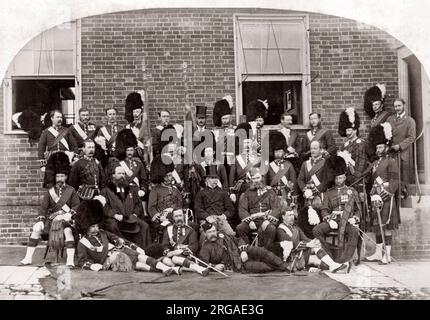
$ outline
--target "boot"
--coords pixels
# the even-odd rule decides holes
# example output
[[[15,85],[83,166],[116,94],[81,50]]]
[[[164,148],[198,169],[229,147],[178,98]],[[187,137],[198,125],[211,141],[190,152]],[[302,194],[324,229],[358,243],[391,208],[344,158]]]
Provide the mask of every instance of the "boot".
[[[391,245],[386,245],[386,252],[383,256],[383,257],[380,262],[379,264],[383,265],[391,263]]]
[[[382,243],[377,243],[376,245],[376,249],[374,254],[370,256],[365,258],[364,260],[368,262],[373,262],[380,261],[382,258]]]
[[[23,265],[31,265],[32,263],[32,257],[35,251],[36,247],[32,247],[28,246],[27,249],[26,254],[23,260],[20,261],[20,264]]]
[[[325,263],[325,264],[329,266],[329,270],[331,273],[335,273],[348,267],[348,264],[345,263],[343,264],[338,263],[333,260],[329,255],[325,255],[325,256],[321,258],[321,261]]]
[[[191,263],[190,265],[190,269],[194,271],[205,277],[206,276],[209,274],[209,269],[207,268],[205,268],[195,263]]]
[[[174,267],[171,268],[175,274],[180,275],[182,275],[182,268],[178,266]]]
[[[156,269],[161,270],[162,272],[165,276],[169,276],[174,272],[173,268],[167,266],[161,262],[157,262],[156,267]]]
[[[73,267],[75,266],[74,263],[75,248],[66,248],[66,255],[67,257],[66,262],[66,266]]]

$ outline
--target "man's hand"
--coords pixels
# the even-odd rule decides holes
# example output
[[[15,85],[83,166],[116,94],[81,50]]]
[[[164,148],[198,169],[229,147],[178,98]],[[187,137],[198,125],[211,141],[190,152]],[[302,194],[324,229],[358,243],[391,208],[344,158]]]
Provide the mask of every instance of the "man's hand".
[[[213,267],[213,268],[219,271],[224,271],[225,267],[224,264],[218,264],[214,266]]]
[[[146,255],[144,250],[142,248],[138,247],[136,248],[136,252],[142,255]]]
[[[180,255],[184,252],[183,251],[182,249],[175,249],[177,250],[170,251],[167,253],[167,257],[179,256]]]
[[[338,226],[337,222],[333,220],[329,220],[329,222],[328,222],[331,229],[337,229],[338,227]]]
[[[348,222],[352,225],[356,225],[357,223],[356,219],[355,218],[352,218],[348,219]]]
[[[154,222],[159,220],[160,218],[160,213],[157,212],[156,215],[155,213],[151,220]]]
[[[267,227],[270,223],[269,220],[264,220],[261,226],[263,231],[265,231]]]
[[[36,223],[34,227],[34,229],[38,231],[39,232],[41,232],[44,228],[44,222],[42,221],[40,221]]]
[[[117,214],[115,214],[114,216],[114,220],[115,219],[120,222],[123,220],[123,215]]]
[[[66,212],[63,216],[63,220],[68,221],[66,222],[71,221],[72,215],[69,211],[67,214]]]
[[[42,166],[40,169],[42,173],[43,171],[43,174],[46,170],[46,166]]]
[[[396,152],[400,150],[400,146],[398,145],[394,145],[393,147],[392,145],[392,150],[394,150]]]
[[[236,200],[236,195],[235,194],[231,194],[230,197],[230,199],[234,202],[236,202],[237,198]]]
[[[253,230],[257,230],[257,227],[254,221],[251,221],[249,224],[250,229]]]
[[[223,214],[217,217],[222,220],[227,220],[226,216],[227,215]]]
[[[363,202],[365,201],[365,196],[363,192],[360,192],[359,195],[360,201]]]
[[[96,263],[95,264],[91,264],[90,267],[90,269],[97,272],[98,271],[102,269],[104,267],[100,264]]]

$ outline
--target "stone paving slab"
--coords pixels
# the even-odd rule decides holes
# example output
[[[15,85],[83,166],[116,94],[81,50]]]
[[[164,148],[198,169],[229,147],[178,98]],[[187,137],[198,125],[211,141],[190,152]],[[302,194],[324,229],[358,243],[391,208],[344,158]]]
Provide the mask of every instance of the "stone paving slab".
[[[16,271],[16,267],[12,266],[0,266],[0,284],[6,283],[4,282]]]
[[[38,268],[39,267],[27,266],[23,266],[21,267],[15,267],[15,269],[9,278],[3,283],[7,284],[23,284],[27,283],[27,282]]]

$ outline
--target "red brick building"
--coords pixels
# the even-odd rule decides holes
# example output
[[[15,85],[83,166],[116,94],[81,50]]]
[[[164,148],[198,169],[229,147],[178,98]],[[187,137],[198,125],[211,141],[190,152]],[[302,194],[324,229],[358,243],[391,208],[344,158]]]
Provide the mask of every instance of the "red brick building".
[[[232,95],[235,101],[235,117],[239,118],[245,114],[243,106],[252,99],[265,98],[274,106],[273,119],[283,110],[290,108],[295,115],[297,129],[306,129],[308,113],[313,110],[322,114],[324,126],[331,128],[339,145],[341,140],[337,133],[338,114],[344,107],[355,106],[363,121],[362,135],[367,135],[369,120],[362,110],[364,90],[377,83],[384,83],[387,89],[386,106],[390,109],[395,98],[400,95],[407,99],[411,114],[418,119],[423,118],[427,107],[428,84],[418,60],[397,40],[381,30],[344,18],[318,14],[276,10],[244,9],[156,9],[122,12],[89,17],[45,32],[25,47],[11,64],[0,89],[0,160],[3,165],[0,169],[0,244],[25,242],[37,212],[42,181],[36,154],[37,145],[30,146],[26,134],[12,127],[11,116],[29,103],[24,92],[33,92],[39,82],[60,92],[61,98],[60,104],[71,122],[82,105],[90,109],[93,119],[99,123],[104,122],[103,111],[106,106],[119,106],[121,121],[126,94],[135,90],[145,89],[151,125],[155,126],[158,110],[168,109],[175,122],[183,119],[185,101],[189,100],[193,105],[202,103],[208,106],[208,117],[211,125],[213,103],[227,94]],[[397,255],[408,256],[430,256],[429,218],[417,223],[418,216],[426,216],[423,209],[418,213],[409,213],[396,239],[399,243]],[[430,183],[429,164],[423,155],[418,160],[421,184]],[[420,154],[428,138],[428,133],[417,146]],[[63,88],[72,89],[73,97],[67,97]],[[417,120],[417,132],[421,131],[424,125]],[[41,100],[49,101],[50,91]],[[419,82],[421,92],[415,92]]]

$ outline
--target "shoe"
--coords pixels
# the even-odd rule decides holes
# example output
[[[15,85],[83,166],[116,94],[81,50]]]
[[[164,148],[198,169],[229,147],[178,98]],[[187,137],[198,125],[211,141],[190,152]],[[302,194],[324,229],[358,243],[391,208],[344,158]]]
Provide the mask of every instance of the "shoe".
[[[172,269],[174,268],[170,268],[165,270],[164,269],[163,273],[165,276],[169,276],[174,272],[176,272]]]
[[[331,273],[335,273],[341,270],[346,269],[349,267],[348,264],[349,263],[342,263],[340,266],[335,269],[332,270]]]
[[[71,270],[74,270],[76,268],[75,265],[66,265],[66,269],[67,268]]]
[[[210,271],[209,268],[207,268],[205,269],[201,272],[201,274],[204,278],[205,277],[209,274]]]
[[[350,273],[351,267],[352,269],[352,263],[350,262],[352,261],[348,262],[347,273]]]
[[[182,267],[173,267],[172,270],[173,270],[175,274],[180,275],[182,275]]]
[[[32,264],[31,262],[26,262],[20,261],[18,265],[19,266],[28,266]]]
[[[378,265],[388,265],[389,263],[385,261],[380,260],[378,263]]]

